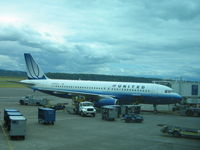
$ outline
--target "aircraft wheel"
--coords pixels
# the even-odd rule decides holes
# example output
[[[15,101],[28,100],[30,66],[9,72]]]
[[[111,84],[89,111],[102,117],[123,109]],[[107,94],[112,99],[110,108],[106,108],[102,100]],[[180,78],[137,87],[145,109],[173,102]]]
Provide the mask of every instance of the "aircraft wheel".
[[[180,137],[181,136],[179,132],[178,131],[174,131],[173,134],[173,136],[178,137]]]
[[[82,111],[80,115],[83,117],[84,117],[84,113]]]

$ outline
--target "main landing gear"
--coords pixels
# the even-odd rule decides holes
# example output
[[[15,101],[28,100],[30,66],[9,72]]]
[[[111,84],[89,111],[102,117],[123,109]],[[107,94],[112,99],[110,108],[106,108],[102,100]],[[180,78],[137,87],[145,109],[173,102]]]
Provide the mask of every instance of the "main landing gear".
[[[153,103],[154,111],[155,114],[158,113],[157,106],[158,105],[154,104]]]

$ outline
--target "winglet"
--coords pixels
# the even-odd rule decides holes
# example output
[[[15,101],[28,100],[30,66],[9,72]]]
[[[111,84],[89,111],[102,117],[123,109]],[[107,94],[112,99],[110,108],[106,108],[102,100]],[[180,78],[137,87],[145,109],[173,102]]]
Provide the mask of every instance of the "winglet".
[[[48,79],[48,78],[44,73],[37,63],[35,61],[31,55],[32,54],[26,53],[24,53],[25,63],[26,61],[27,73],[28,79]]]

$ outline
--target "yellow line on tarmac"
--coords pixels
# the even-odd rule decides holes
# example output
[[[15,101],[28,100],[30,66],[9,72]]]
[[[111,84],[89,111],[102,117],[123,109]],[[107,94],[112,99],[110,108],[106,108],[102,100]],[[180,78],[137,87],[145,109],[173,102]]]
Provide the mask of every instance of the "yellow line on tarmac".
[[[7,135],[4,127],[3,128],[3,123],[0,124],[2,124],[1,127],[3,133],[6,139],[6,140],[8,147],[9,150],[14,150],[12,145],[11,144],[9,140],[9,136]]]

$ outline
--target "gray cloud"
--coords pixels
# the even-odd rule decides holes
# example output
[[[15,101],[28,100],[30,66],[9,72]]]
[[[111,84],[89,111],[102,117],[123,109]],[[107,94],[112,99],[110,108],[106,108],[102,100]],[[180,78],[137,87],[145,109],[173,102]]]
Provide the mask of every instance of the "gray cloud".
[[[45,66],[48,66],[47,68],[48,71],[52,71],[50,70],[53,66],[55,71],[59,71],[80,72],[85,71],[86,67],[89,71],[93,72],[96,68],[97,65],[102,65],[106,63],[111,62],[111,58],[109,58],[109,54],[104,54],[96,52],[92,49],[86,44],[72,44],[71,43],[70,48],[65,44],[60,44],[60,45],[53,42],[44,40],[42,39],[40,34],[33,30],[29,28],[20,30],[21,29],[15,29],[14,27],[10,27],[7,29],[2,31],[10,33],[11,34],[2,34],[0,38],[1,39],[0,46],[1,44],[5,46],[5,41],[7,46],[5,47],[0,47],[1,51],[2,54],[6,54],[10,56],[19,56],[20,52],[21,54],[21,59],[22,57],[23,52],[29,52],[34,53],[36,57],[40,57],[43,56],[43,62]],[[19,46],[19,47],[23,49],[15,48]],[[53,64],[49,66],[49,62]],[[58,69],[56,69],[57,67],[58,65]]]
[[[180,21],[186,21],[196,19],[194,18],[199,18],[200,14],[200,3],[198,0],[188,1],[177,0],[163,1],[155,0],[153,3],[149,1],[146,1],[146,8],[150,10],[151,15],[152,15],[161,19],[168,20],[172,19],[176,19]]]
[[[0,41],[0,55],[1,61],[0,68],[5,69],[12,69],[25,70],[23,57],[23,53],[28,52],[32,54],[46,72],[64,72],[87,73],[113,74],[120,75],[155,76],[166,78],[176,78],[180,76],[184,78],[199,80],[199,73],[200,69],[199,65],[200,31],[200,20],[199,16],[200,6],[200,2],[196,0],[172,0],[166,1],[152,0],[154,1],[144,0],[140,1],[134,0],[130,0],[124,1],[120,0],[110,1],[99,0],[93,1],[89,0],[85,1],[80,0],[74,1],[69,0],[53,1],[38,1],[30,2],[21,0],[21,4],[8,1],[0,2]],[[16,17],[19,20],[15,21]]]

